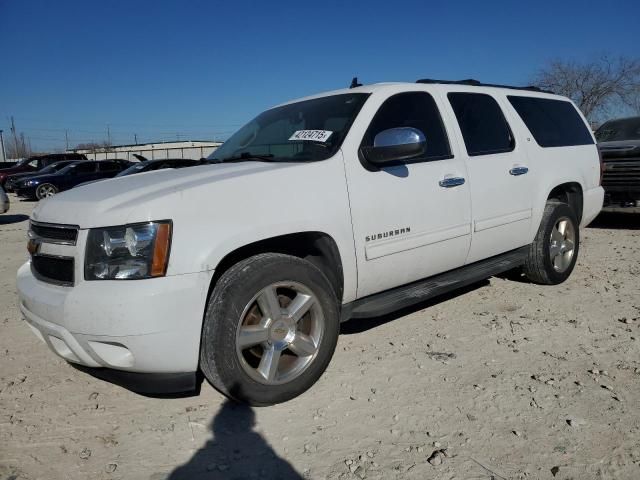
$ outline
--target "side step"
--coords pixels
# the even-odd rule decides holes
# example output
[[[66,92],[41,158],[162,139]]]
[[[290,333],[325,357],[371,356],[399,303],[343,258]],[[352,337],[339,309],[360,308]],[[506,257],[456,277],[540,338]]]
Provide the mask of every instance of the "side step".
[[[520,266],[524,263],[530,246],[526,246],[515,250],[502,254],[468,265],[432,277],[356,300],[343,306],[341,321],[345,321],[352,318],[368,318],[388,314],[392,312],[469,285]]]

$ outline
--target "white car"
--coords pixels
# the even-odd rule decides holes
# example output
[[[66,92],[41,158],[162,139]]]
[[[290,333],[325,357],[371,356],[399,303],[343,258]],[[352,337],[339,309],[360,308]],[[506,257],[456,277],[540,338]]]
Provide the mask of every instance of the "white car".
[[[10,206],[10,201],[8,196],[2,187],[0,185],[0,214],[5,213],[9,210]]]
[[[150,380],[157,379],[165,391],[194,388],[198,371],[224,395],[259,406],[286,401],[309,389],[325,370],[336,347],[340,321],[384,314],[507,270],[520,268],[532,282],[555,285],[566,280],[577,263],[581,227],[591,222],[602,208],[601,167],[593,135],[581,113],[567,98],[529,88],[520,89],[465,82],[425,81],[368,85],[316,95],[272,108],[248,123],[211,155],[211,165],[128,176],[65,192],[39,204],[33,212],[29,235],[30,260],[18,272],[19,307],[32,329],[57,355],[107,376],[129,377],[138,391],[151,390]]]

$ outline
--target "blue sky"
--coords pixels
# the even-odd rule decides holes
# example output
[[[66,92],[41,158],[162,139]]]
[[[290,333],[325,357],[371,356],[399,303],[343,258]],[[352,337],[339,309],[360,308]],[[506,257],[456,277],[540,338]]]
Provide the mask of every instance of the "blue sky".
[[[0,0],[0,41],[3,53],[0,74],[0,128],[8,134],[8,117],[14,115],[17,129],[29,137],[35,150],[64,148],[64,133],[67,129],[71,143],[106,140],[109,127],[113,143],[132,143],[136,133],[139,141],[182,139],[222,139],[265,108],[292,98],[346,86],[355,74],[366,83],[382,81],[411,81],[424,77],[453,79],[476,78],[486,82],[525,84],[540,65],[553,58],[584,60],[606,52],[615,55],[639,56],[640,44],[637,37],[640,6],[639,0],[596,2],[574,0],[547,2],[488,2],[372,1],[359,3],[343,1],[251,2],[112,0]]]

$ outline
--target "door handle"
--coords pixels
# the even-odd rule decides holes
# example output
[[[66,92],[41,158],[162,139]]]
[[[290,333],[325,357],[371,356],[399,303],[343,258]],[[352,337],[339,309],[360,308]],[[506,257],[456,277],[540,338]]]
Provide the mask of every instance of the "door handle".
[[[461,177],[446,176],[445,178],[439,181],[440,188],[441,187],[446,188],[450,188],[462,185],[465,183],[465,179]]]
[[[524,175],[525,174],[529,171],[528,167],[520,166],[515,166],[509,170],[509,173],[514,176]]]

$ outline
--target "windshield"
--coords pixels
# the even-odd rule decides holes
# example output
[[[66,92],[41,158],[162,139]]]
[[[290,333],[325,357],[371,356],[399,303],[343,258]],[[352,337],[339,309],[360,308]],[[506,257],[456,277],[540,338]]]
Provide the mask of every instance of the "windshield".
[[[625,119],[609,121],[604,124],[596,131],[595,135],[598,142],[620,141],[629,140],[640,140],[640,117],[634,117]]]
[[[267,110],[259,115],[229,138],[226,142],[209,156],[208,160],[220,162],[243,159],[252,160],[256,157],[261,160],[290,162],[323,160],[335,154],[341,144],[356,116],[369,95],[361,93],[335,95],[298,102]]]
[[[17,162],[16,166],[24,166],[28,164],[31,166],[36,167],[37,167],[37,158],[30,157],[30,158],[23,159],[18,162]]]
[[[119,177],[128,175],[136,173],[142,170],[146,167],[146,164],[142,163],[138,163],[131,166],[117,174],[116,177]]]
[[[77,161],[67,165],[63,168],[56,172],[62,175],[65,175],[75,170],[76,166],[79,164],[85,163],[89,163],[90,162],[81,161]]]
[[[66,166],[69,165],[69,162],[58,162],[60,163],[55,163],[48,166],[38,171],[38,173],[43,174],[53,173],[59,170],[60,170]]]

